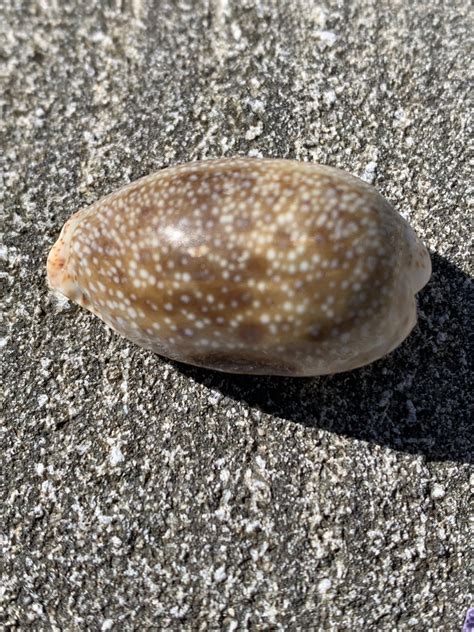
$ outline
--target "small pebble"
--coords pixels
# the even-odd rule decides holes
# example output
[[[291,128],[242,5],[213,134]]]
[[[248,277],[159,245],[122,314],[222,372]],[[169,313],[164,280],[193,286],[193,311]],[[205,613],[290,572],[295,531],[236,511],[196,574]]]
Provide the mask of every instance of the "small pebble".
[[[440,485],[439,484],[435,484],[432,489],[431,492],[431,497],[434,499],[440,499],[444,497],[445,496],[445,492],[444,488]]]

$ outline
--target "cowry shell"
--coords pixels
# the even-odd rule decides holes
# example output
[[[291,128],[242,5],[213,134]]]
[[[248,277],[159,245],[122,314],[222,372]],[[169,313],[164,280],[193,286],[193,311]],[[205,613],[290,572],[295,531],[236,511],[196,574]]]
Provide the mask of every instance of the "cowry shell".
[[[234,158],[196,162],[168,168],[134,182],[73,215],[65,225],[47,260],[48,285],[92,312],[120,334],[140,345],[174,360],[228,372],[301,376],[336,373],[364,365],[389,353],[406,338],[416,323],[415,294],[428,282],[432,270],[429,255],[408,224],[372,186],[338,169],[290,160]]]

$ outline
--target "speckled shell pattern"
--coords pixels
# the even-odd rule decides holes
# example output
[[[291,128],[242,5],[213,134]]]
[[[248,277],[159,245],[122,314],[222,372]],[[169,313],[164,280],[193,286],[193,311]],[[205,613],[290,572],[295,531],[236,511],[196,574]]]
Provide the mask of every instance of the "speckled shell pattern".
[[[117,332],[141,346],[178,361],[228,372],[301,376],[335,373],[364,365],[388,353],[406,337],[416,323],[415,293],[430,275],[429,255],[406,222],[373,187],[338,169],[290,160],[236,158],[203,161],[167,168],[132,183],[70,217],[48,258],[49,285],[94,313]]]

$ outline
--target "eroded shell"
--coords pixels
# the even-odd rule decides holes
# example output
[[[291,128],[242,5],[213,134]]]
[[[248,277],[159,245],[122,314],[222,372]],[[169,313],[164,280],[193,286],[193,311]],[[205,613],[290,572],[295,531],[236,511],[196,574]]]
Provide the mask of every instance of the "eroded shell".
[[[70,217],[49,255],[47,267],[49,286],[93,312],[120,334],[144,347],[178,361],[229,372],[304,376],[340,372],[370,363],[391,351],[403,341],[416,323],[415,295],[429,279],[431,271],[430,257],[407,223],[373,187],[342,171],[319,165],[287,160],[234,158],[199,162],[168,168],[130,184]]]

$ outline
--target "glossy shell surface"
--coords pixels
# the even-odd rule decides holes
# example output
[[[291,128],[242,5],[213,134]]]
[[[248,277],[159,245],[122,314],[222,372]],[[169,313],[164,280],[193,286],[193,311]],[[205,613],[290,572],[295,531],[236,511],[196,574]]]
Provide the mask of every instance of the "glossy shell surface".
[[[288,160],[234,158],[196,162],[168,168],[138,180],[73,215],[65,225],[47,260],[49,286],[91,311],[121,335],[146,348],[178,361],[228,372],[302,376],[341,372],[364,365],[384,356],[403,341],[416,323],[415,295],[428,281],[431,271],[429,255],[408,224],[373,187],[339,169]]]

